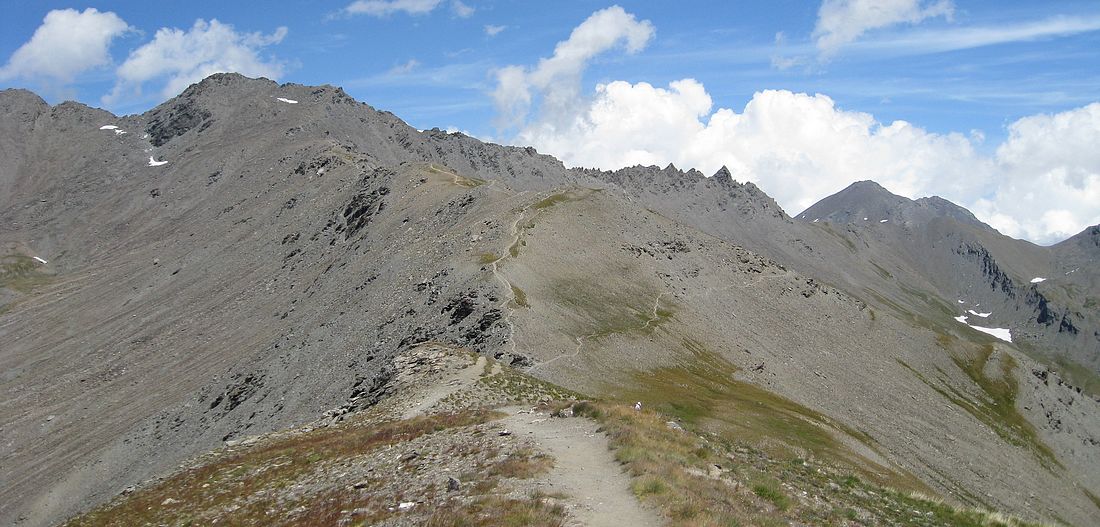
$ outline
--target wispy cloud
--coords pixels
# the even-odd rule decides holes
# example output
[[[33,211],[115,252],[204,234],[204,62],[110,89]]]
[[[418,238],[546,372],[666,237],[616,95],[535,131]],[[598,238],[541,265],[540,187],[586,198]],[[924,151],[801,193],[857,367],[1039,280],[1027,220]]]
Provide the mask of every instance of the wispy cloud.
[[[508,27],[504,25],[484,25],[484,30],[487,35],[491,37],[496,36]]]
[[[898,56],[937,53],[1018,42],[1023,42],[1070,36],[1100,30],[1100,15],[1092,16],[1057,16],[1038,21],[998,26],[979,26],[916,30],[853,43],[850,47],[852,51],[878,53],[887,53]]]
[[[406,62],[395,66],[388,71],[388,75],[407,75],[421,65],[420,62],[415,59],[411,59]]]
[[[523,124],[536,97],[546,109],[544,116],[564,114],[566,109],[576,104],[579,96],[581,75],[592,59],[611,50],[622,48],[628,53],[636,53],[645,48],[655,35],[655,28],[649,20],[638,20],[635,15],[616,5],[595,12],[573,30],[568,39],[558,42],[552,56],[540,59],[535,67],[513,65],[496,69],[497,86],[492,93],[498,112],[498,121],[503,128]]]
[[[954,6],[951,0],[894,0],[890,2],[871,0],[824,0],[819,9],[818,17],[812,36],[819,54],[819,59],[827,59],[833,56],[842,48],[856,41],[864,34],[869,31],[905,24],[918,24],[927,19],[942,17],[950,19],[953,14]]]
[[[422,15],[430,13],[440,4],[442,0],[356,0],[344,8],[342,12],[347,15],[359,15],[363,14],[377,17],[381,17],[401,12],[411,15]]]
[[[487,60],[468,63],[452,63],[436,67],[425,66],[414,59],[406,63],[390,69],[383,73],[341,81],[341,85],[347,88],[389,88],[406,86],[425,87],[429,86],[473,90],[488,90],[485,72],[492,66]]]
[[[384,17],[398,13],[403,13],[409,15],[427,15],[442,5],[444,0],[357,0],[341,9],[338,16],[365,15],[377,17]],[[476,9],[461,0],[451,0],[450,7],[455,16],[462,18],[468,18],[474,14]]]
[[[1061,15],[1040,20],[1010,24],[961,26],[914,29],[885,33],[849,43],[844,46],[844,56],[850,58],[885,58],[928,55],[1007,44],[1047,40],[1100,31],[1100,15],[1074,16]],[[763,55],[767,55],[773,68],[783,70],[798,66],[804,66],[811,69],[819,67],[819,61],[814,58],[819,52],[818,45],[809,41],[791,43],[785,35],[779,33],[773,47],[754,46],[740,47],[736,50],[741,58],[759,58]],[[722,54],[733,54],[733,49],[710,49],[692,52],[694,57],[721,60]]]
[[[476,10],[473,7],[466,4],[460,0],[452,0],[451,8],[455,15],[461,18],[468,18],[473,15]]]

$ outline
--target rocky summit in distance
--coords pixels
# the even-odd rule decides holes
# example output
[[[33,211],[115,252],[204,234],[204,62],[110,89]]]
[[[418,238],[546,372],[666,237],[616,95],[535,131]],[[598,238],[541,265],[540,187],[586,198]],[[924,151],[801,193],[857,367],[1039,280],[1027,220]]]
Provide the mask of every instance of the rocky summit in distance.
[[[192,521],[240,520],[241,502],[287,509],[286,525],[303,518],[294,499],[328,493],[333,522],[373,519],[387,526],[427,521],[424,504],[442,504],[476,520],[489,504],[576,523],[589,521],[573,500],[590,488],[567,474],[575,460],[564,450],[536,451],[522,441],[500,439],[500,451],[473,453],[470,461],[501,472],[474,490],[434,473],[402,485],[388,476],[410,468],[459,470],[441,452],[485,442],[502,428],[563,426],[607,444],[627,472],[607,472],[622,512],[659,524],[681,513],[676,504],[702,503],[723,521],[898,524],[894,510],[918,509],[929,525],[949,525],[960,511],[997,510],[1033,522],[1093,525],[1100,519],[1100,316],[1096,227],[1050,248],[1006,238],[945,199],[907,200],[864,181],[792,218],[758,187],[718,174],[639,166],[612,172],[571,168],[533,149],[488,144],[458,133],[419,131],[331,86],[312,87],[217,73],[143,115],[120,116],[72,102],[51,106],[24,89],[0,91],[0,386],[6,398],[0,409],[0,525],[104,524],[138,510],[168,514],[191,498],[211,500]],[[528,503],[529,474],[577,485],[573,496],[542,497]],[[214,494],[191,475],[227,492],[252,481],[267,494]],[[640,444],[635,429],[673,431],[667,441]],[[363,451],[316,449],[355,436]],[[600,422],[548,420],[566,408]],[[695,453],[690,464],[645,463]],[[262,476],[258,467],[276,467],[286,480]],[[369,477],[371,455],[378,458],[378,482]]]

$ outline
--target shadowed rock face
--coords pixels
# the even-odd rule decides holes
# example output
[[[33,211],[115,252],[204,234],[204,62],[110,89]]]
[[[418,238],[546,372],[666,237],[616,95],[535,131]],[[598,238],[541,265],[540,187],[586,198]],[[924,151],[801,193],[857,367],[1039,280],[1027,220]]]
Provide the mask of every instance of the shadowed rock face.
[[[814,207],[825,217],[793,220],[759,188],[720,171],[712,177],[674,167],[632,167],[612,172],[571,169],[531,148],[505,147],[435,130],[420,132],[330,86],[309,87],[218,73],[145,114],[119,117],[72,102],[52,107],[27,91],[0,91],[0,256],[12,258],[0,278],[0,383],[9,403],[0,408],[0,465],[0,524],[49,525],[227,441],[369,406],[389,394],[395,356],[426,340],[468,347],[569,387],[612,398],[646,371],[688,364],[706,351],[737,366],[739,379],[804,405],[865,436],[847,439],[912,473],[949,498],[1084,524],[1096,511],[1077,485],[1100,495],[1098,460],[1081,442],[1100,437],[1097,403],[1022,352],[1074,359],[1095,369],[1086,341],[1097,328],[1095,270],[1063,267],[1096,260],[1094,231],[1047,249],[1000,236],[964,210],[937,198],[911,201],[864,182]],[[1035,433],[1017,443],[993,434],[983,417],[945,399],[944,392],[981,402],[990,396],[964,365],[976,355],[1006,364],[1020,391],[1016,406]],[[953,321],[960,298],[993,310],[988,326],[1011,327],[1021,347],[1000,344]],[[1033,437],[1051,450],[1063,467],[1048,468],[1027,446]],[[890,222],[862,222],[874,212]]]

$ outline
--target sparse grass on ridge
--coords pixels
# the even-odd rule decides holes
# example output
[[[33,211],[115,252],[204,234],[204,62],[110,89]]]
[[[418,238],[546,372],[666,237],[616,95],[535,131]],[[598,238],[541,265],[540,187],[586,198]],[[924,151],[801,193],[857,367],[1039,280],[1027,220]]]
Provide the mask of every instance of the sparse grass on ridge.
[[[842,425],[819,413],[750,383],[735,379],[736,366],[710,350],[701,342],[684,338],[682,344],[690,357],[677,366],[635,372],[629,387],[615,387],[625,400],[637,400],[678,420],[770,451],[774,454],[819,458],[868,468],[867,476],[891,474],[889,470],[879,467],[853,452],[836,439],[833,434],[845,434],[873,449],[877,444],[864,433]],[[926,491],[925,487],[910,475],[892,474],[879,480],[903,488]]]
[[[54,281],[54,276],[41,271],[42,265],[32,258],[22,254],[10,254],[0,258],[0,288],[6,287],[22,293],[27,293],[40,286],[46,285]]]
[[[498,413],[485,410],[475,410],[453,414],[436,414],[374,426],[326,428],[249,448],[239,453],[231,453],[197,468],[190,469],[68,521],[65,527],[155,525],[198,525],[208,523],[211,518],[204,519],[193,515],[195,511],[218,511],[219,525],[325,525],[324,518],[331,518],[333,525],[342,510],[355,507],[378,509],[368,520],[379,521],[391,512],[380,504],[372,503],[349,492],[335,491],[313,497],[302,503],[278,503],[261,495],[260,490],[289,486],[300,476],[323,462],[362,455],[385,445],[408,441],[423,435],[486,422],[499,417]],[[272,511],[283,511],[276,521],[271,518]]]
[[[485,265],[494,263],[501,259],[501,257],[493,253],[486,252],[477,255],[477,260],[479,264]]]
[[[433,172],[452,177],[452,182],[456,185],[468,188],[472,188],[486,184],[485,180],[479,178],[463,176],[446,167],[438,167],[433,164],[429,164],[429,170]]]
[[[965,508],[957,508],[919,493],[900,491],[867,482],[839,468],[826,464],[810,463],[800,458],[777,459],[760,450],[742,446],[712,434],[701,433],[688,423],[681,431],[667,424],[670,416],[651,409],[636,412],[630,405],[587,401],[573,405],[575,413],[598,420],[610,439],[616,458],[632,477],[634,494],[665,516],[673,527],[736,525],[788,525],[793,524],[828,525],[868,525],[994,527],[1023,527],[1032,525],[1009,515]]]
[[[481,498],[466,506],[452,505],[437,509],[424,523],[425,527],[557,527],[564,525],[565,509],[559,504],[551,504],[541,496],[534,495],[524,499],[512,499],[497,497],[489,497]]]
[[[525,292],[519,287],[513,284],[511,287],[515,304],[519,307],[526,308],[530,307]]]
[[[1018,363],[1007,353],[997,354],[998,363],[990,365],[995,349],[993,344],[975,346],[946,335],[942,335],[937,340],[938,344],[950,354],[953,361],[982,392],[983,397],[975,398],[962,393],[947,383],[942,383],[942,387],[931,382],[922,375],[917,374],[918,378],[950,401],[986,424],[1002,439],[1010,444],[1027,448],[1049,469],[1062,466],[1054,454],[1038,435],[1034,427],[1016,408],[1016,400],[1018,393],[1018,384],[1014,375]],[[986,372],[990,366],[996,373],[991,375]]]

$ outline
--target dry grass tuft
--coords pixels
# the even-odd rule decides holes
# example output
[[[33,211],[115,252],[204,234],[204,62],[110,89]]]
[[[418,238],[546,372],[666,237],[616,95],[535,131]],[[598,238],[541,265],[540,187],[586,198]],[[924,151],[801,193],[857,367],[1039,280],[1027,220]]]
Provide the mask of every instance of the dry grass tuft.
[[[915,492],[903,492],[852,476],[845,465],[834,467],[816,462],[812,464],[800,458],[780,460],[763,451],[732,443],[718,435],[697,433],[692,425],[684,423],[682,430],[668,426],[668,416],[652,410],[636,411],[628,405],[583,401],[572,405],[575,413],[598,420],[610,438],[616,457],[633,478],[632,490],[639,499],[653,506],[676,527],[732,525],[852,525],[854,520],[866,525],[993,527],[1021,527],[1033,525],[1011,516],[973,509],[957,508]]]
[[[554,467],[554,461],[552,457],[535,451],[529,448],[523,448],[511,454],[505,459],[492,466],[488,471],[488,475],[492,477],[503,477],[517,479],[529,479],[548,472]]]
[[[423,523],[427,527],[518,527],[522,526],[539,527],[560,527],[564,525],[565,511],[561,505],[553,504],[542,495],[534,495],[524,499],[511,499],[496,497],[486,497],[465,505],[454,505],[438,509]]]

